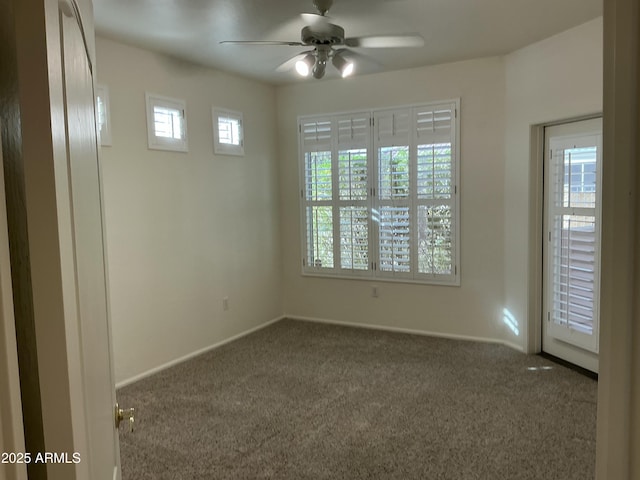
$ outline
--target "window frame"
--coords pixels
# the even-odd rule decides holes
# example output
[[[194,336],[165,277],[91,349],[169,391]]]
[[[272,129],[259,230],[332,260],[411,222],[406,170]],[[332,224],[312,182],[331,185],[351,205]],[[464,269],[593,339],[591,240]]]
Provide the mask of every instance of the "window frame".
[[[212,109],[213,135],[214,141],[214,153],[217,154],[227,155],[244,156],[244,129],[243,114],[240,112],[224,108],[217,107],[213,106]],[[238,123],[238,134],[239,140],[237,144],[231,143],[225,143],[220,141],[220,134],[219,123],[221,118],[224,118],[234,120]]]
[[[95,92],[96,102],[95,108],[96,116],[96,128],[99,139],[99,144],[102,146],[112,146],[111,121],[109,91],[108,86],[101,84],[97,84]],[[103,113],[103,122],[100,121],[100,103],[102,103]]]
[[[147,118],[148,144],[148,149],[182,152],[188,152],[187,114],[186,103],[184,100],[146,92],[145,94]],[[179,112],[181,121],[182,138],[168,137],[157,135],[155,127],[155,107],[163,108]]]
[[[300,201],[301,275],[308,276],[347,279],[360,279],[393,282],[461,286],[460,249],[461,217],[460,212],[460,98],[450,99],[398,107],[318,115],[298,116],[298,136]],[[411,192],[408,200],[410,212],[411,232],[410,249],[411,255],[410,272],[385,272],[380,270],[380,222],[373,218],[382,202],[378,197],[380,160],[377,149],[380,144],[376,138],[376,117],[380,114],[391,111],[404,111],[409,113],[409,126],[408,143],[411,168],[417,168],[417,152],[418,140],[416,113],[422,110],[434,110],[440,107],[451,109],[449,137],[451,142],[451,197],[446,203],[451,206],[451,274],[418,273],[418,248],[416,232],[418,223],[417,206],[430,203],[418,198],[416,172],[410,171]],[[366,203],[368,211],[368,250],[369,270],[342,269],[340,262],[340,207],[346,203],[339,198],[338,183],[339,157],[331,160],[333,183],[331,200],[325,200],[321,204],[333,207],[333,268],[320,268],[309,264],[307,245],[308,240],[307,209],[312,203],[306,197],[306,154],[324,148],[335,156],[339,151],[336,123],[339,118],[368,116],[370,127],[366,146],[367,154],[367,196]],[[329,137],[313,144],[305,144],[304,125],[314,121],[331,122]]]
[[[318,135],[318,140],[311,142],[309,150],[300,140],[300,170],[301,202],[300,212],[302,236],[303,266],[303,274],[326,276],[333,276],[339,278],[364,278],[373,277],[373,269],[370,254],[368,260],[368,266],[367,270],[340,267],[340,246],[333,241],[333,267],[319,266],[310,264],[306,257],[306,252],[308,239],[306,217],[306,209],[315,206],[328,206],[332,208],[332,219],[333,239],[340,238],[340,218],[341,208],[353,206],[364,206],[370,213],[372,208],[370,191],[372,187],[371,162],[367,160],[367,181],[366,185],[367,197],[365,201],[344,199],[339,199],[339,168],[332,169],[332,184],[337,186],[337,193],[329,200],[307,200],[305,193],[306,184],[305,180],[306,172],[306,154],[311,152],[328,151],[332,154],[332,165],[334,155],[339,166],[339,152],[357,149],[365,149],[369,160],[371,152],[370,126],[368,124],[366,142],[359,142],[348,138],[340,142],[337,134],[326,140],[322,134]],[[312,118],[319,124],[329,124],[332,132],[338,132],[338,122],[352,120],[365,115],[369,124],[369,112],[357,112],[353,114],[340,114],[325,116],[299,117],[299,133],[304,128],[301,122],[306,118]],[[373,229],[369,218],[368,225],[368,252],[372,252],[374,247]]]

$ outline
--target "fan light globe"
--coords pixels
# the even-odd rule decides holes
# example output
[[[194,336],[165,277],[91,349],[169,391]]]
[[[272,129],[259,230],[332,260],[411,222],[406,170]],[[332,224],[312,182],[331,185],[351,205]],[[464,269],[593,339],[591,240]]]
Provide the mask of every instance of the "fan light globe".
[[[296,61],[295,68],[298,74],[305,77],[309,75],[310,71],[310,70],[309,66],[302,60]]]
[[[333,64],[335,68],[339,70],[342,77],[344,78],[350,75],[354,72],[354,64],[351,60],[346,60],[343,56],[337,53],[333,57]]]
[[[341,73],[342,77],[344,78],[350,76],[354,71],[354,63],[352,62],[347,62],[346,66],[343,69]]]
[[[311,70],[315,63],[315,58],[312,53],[308,53],[302,59],[296,62],[295,67],[296,71],[302,76],[306,77],[310,74]]]

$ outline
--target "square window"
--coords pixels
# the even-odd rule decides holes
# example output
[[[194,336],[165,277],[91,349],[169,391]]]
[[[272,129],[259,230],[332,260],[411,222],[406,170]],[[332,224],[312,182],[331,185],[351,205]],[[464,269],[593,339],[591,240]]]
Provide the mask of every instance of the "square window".
[[[188,152],[186,116],[186,104],[183,100],[175,99],[154,94],[146,93],[147,116],[148,138],[148,148],[153,149]]]
[[[237,155],[244,155],[244,135],[243,128],[242,113],[213,107],[212,112],[213,117],[214,149],[214,153],[218,154]]]
[[[96,98],[96,115],[97,129],[99,137],[99,142],[101,146],[111,146],[112,144],[110,122],[109,92],[107,86],[103,85],[97,85],[95,94]]]

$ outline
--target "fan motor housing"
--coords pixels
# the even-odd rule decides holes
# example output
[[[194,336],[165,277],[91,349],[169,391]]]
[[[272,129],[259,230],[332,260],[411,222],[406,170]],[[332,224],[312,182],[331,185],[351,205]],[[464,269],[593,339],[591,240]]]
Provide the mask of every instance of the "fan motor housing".
[[[301,36],[302,43],[313,45],[327,45],[342,44],[344,41],[344,29],[337,25],[328,23],[321,26],[323,31],[315,30],[310,26],[306,26],[302,29]]]

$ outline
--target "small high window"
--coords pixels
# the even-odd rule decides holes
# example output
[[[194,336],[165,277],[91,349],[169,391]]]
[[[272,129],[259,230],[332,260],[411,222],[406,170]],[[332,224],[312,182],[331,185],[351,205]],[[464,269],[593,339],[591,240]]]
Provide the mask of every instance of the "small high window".
[[[244,142],[242,113],[214,107],[212,110],[213,115],[214,151],[217,154],[240,155],[244,155]]]
[[[108,87],[104,85],[96,85],[96,112],[97,128],[101,146],[111,146],[112,144],[111,133],[109,99],[109,94]]]
[[[146,93],[148,138],[148,148],[155,149],[188,152],[186,116],[186,105],[183,100],[175,99],[154,94]]]

